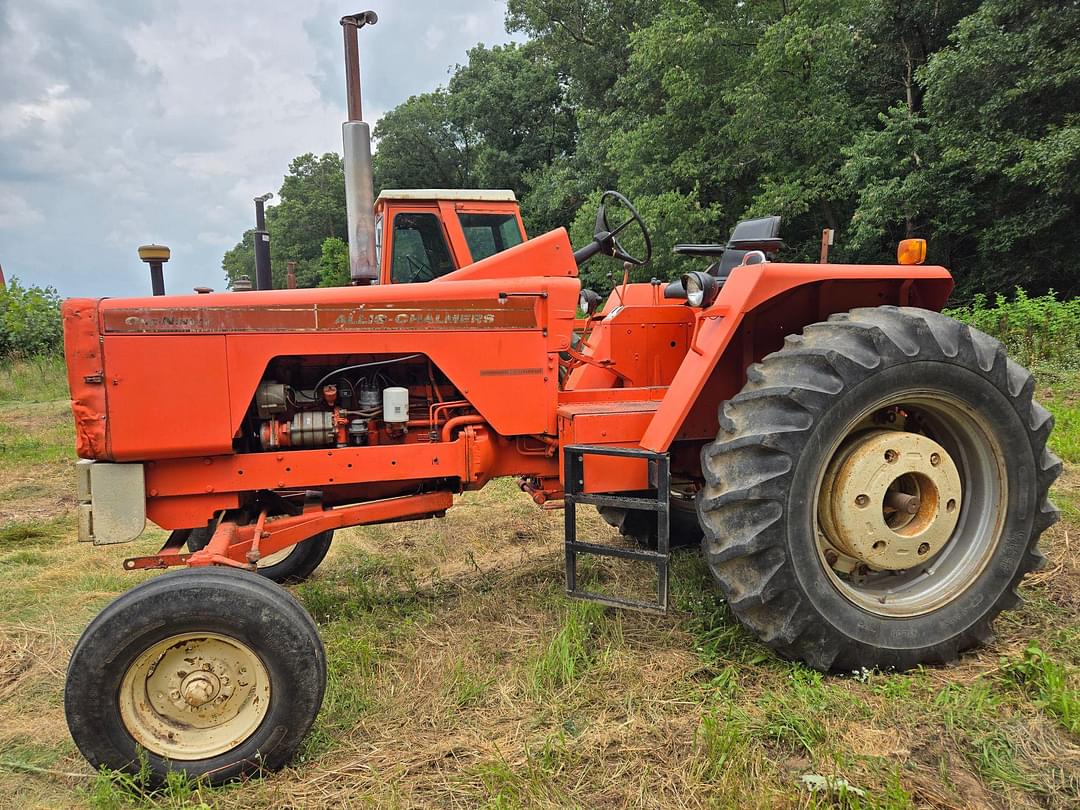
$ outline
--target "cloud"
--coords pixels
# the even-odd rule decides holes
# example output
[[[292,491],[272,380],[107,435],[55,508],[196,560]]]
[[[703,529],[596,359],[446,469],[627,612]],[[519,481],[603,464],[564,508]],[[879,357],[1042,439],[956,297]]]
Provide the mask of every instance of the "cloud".
[[[44,222],[44,216],[12,188],[10,184],[0,184],[0,229],[16,228],[34,226]]]
[[[153,241],[169,244],[174,255],[165,272],[169,290],[222,285],[221,254],[252,224],[252,197],[278,187],[291,158],[304,152],[340,151],[340,124],[345,114],[340,16],[357,10],[350,0],[244,2],[147,0],[136,4],[115,0],[36,0],[32,3],[0,3],[0,40],[4,77],[0,85],[0,263],[27,283],[52,284],[68,295],[127,295],[147,292],[146,272],[134,253],[138,245]],[[360,33],[366,115],[371,121],[409,96],[446,83],[450,66],[465,61],[466,51],[482,39],[489,45],[510,39],[503,30],[504,4],[501,0],[401,0],[379,10],[380,24]]]

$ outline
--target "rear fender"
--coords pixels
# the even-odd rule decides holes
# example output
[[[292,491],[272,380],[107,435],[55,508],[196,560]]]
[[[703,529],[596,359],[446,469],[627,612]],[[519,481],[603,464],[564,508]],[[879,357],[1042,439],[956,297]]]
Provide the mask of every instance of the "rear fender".
[[[699,314],[689,349],[640,444],[653,451],[667,451],[674,441],[712,439],[718,428],[717,411],[720,403],[736,394],[745,383],[747,367],[782,346],[785,337],[833,314],[864,306],[896,305],[941,310],[953,286],[952,277],[944,267],[878,266],[827,264],[768,264],[736,267],[712,306]]]

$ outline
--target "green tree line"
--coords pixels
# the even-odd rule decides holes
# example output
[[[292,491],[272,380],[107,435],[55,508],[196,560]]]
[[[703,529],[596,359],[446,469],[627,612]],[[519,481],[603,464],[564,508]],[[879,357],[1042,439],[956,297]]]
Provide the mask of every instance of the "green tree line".
[[[567,225],[577,245],[589,239],[598,191],[616,187],[635,201],[654,234],[656,260],[644,273],[668,277],[685,270],[687,260],[671,256],[670,247],[679,241],[722,241],[739,218],[776,214],[784,216],[785,260],[814,259],[823,227],[836,230],[833,261],[892,262],[897,240],[913,236],[929,240],[929,262],[948,265],[958,280],[958,300],[1021,286],[1038,295],[1052,289],[1069,297],[1080,294],[1080,183],[1080,0],[508,0],[507,28],[527,39],[521,44],[473,48],[443,88],[407,99],[380,119],[374,133],[376,187],[508,187],[517,191],[530,234]],[[296,260],[301,285],[341,283],[347,277],[342,167],[338,155],[307,155],[294,159],[268,218],[275,276],[283,276],[285,260]],[[254,273],[250,233],[224,257],[225,274]],[[603,286],[604,263],[595,262],[585,270],[587,281]]]

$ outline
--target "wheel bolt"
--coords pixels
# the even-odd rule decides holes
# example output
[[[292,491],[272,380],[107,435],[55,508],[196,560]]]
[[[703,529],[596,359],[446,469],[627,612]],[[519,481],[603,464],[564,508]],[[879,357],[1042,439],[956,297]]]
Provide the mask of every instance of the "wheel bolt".
[[[889,449],[885,452],[884,456],[887,463],[893,463],[897,461],[899,454],[894,449]]]
[[[929,544],[924,542],[919,545],[917,552],[920,555],[925,555],[930,549]]]
[[[933,452],[930,456],[930,464],[935,467],[939,465],[941,460],[939,454]]]
[[[860,507],[864,507],[868,505],[869,501],[869,497],[865,494],[861,494],[856,497],[855,501],[856,505]]]

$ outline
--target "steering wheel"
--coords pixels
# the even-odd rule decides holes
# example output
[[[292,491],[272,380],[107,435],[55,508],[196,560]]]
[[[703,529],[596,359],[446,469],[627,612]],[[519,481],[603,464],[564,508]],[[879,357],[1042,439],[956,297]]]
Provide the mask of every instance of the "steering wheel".
[[[636,266],[646,265],[650,260],[652,253],[651,237],[648,229],[637,210],[627,198],[617,191],[608,190],[603,193],[598,208],[593,239],[592,243],[574,252],[575,259],[578,265],[599,252]],[[645,255],[640,258],[631,255],[616,238],[631,224],[636,224],[640,230],[645,244]],[[628,210],[630,217],[613,228],[608,219],[608,201],[615,201]]]
[[[422,264],[409,254],[402,254],[409,264],[414,268],[410,275],[408,283],[415,283],[433,280],[435,275],[431,268]],[[426,275],[429,278],[422,278]]]

